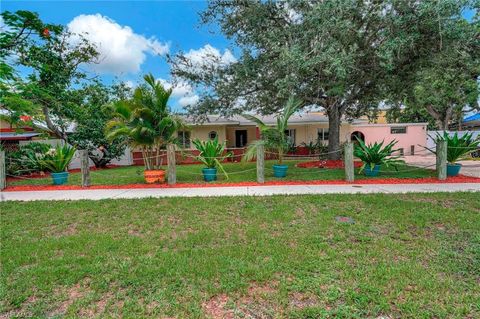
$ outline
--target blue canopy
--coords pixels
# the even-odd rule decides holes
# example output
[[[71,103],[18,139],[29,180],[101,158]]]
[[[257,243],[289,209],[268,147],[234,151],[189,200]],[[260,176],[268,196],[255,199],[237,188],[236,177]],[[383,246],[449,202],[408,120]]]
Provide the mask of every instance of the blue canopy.
[[[466,122],[472,121],[476,121],[480,120],[480,113],[478,113],[467,117],[465,117],[463,121]]]

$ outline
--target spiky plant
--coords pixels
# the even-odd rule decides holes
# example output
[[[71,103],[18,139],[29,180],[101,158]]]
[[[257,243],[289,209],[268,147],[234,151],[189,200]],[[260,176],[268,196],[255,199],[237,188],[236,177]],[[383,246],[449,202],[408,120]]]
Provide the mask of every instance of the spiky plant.
[[[354,152],[354,156],[362,160],[363,164],[358,172],[362,172],[367,166],[373,170],[376,165],[384,165],[387,167],[391,165],[395,167],[399,164],[405,161],[399,160],[400,156],[392,156],[393,153],[399,150],[393,148],[397,143],[399,141],[394,140],[384,146],[384,141],[380,142],[381,143],[376,142],[372,144],[367,144],[361,139],[357,138],[358,143],[355,147]]]
[[[47,170],[53,173],[59,173],[67,171],[68,166],[72,160],[77,149],[66,144],[63,146],[58,146],[49,150],[40,158],[38,160],[41,166]]]
[[[243,117],[256,123],[260,131],[261,138],[250,144],[243,158],[244,161],[249,161],[256,157],[256,150],[259,145],[264,145],[267,150],[275,152],[278,154],[278,164],[282,164],[283,160],[284,154],[287,153],[291,146],[289,138],[285,133],[288,127],[288,119],[303,106],[303,102],[293,97],[290,97],[287,102],[282,112],[277,117],[277,122],[275,126],[269,126],[256,117],[248,114],[244,114]]]
[[[129,144],[133,147],[137,147],[141,148],[143,158],[146,170],[159,169],[162,164],[160,160],[160,150],[165,148],[168,143],[175,143],[176,139],[175,132],[186,127],[181,118],[171,113],[168,105],[168,101],[173,89],[166,90],[160,82],[156,81],[152,74],[144,75],[145,84],[140,86],[135,89],[132,99],[129,100],[119,101],[114,104],[114,119],[107,123],[107,138],[112,139],[122,136],[126,137]]]
[[[232,156],[231,152],[225,152],[226,147],[225,143],[219,143],[216,136],[214,140],[202,141],[198,139],[192,141],[195,147],[200,153],[195,158],[202,163],[208,168],[214,168],[218,167],[228,179],[228,175],[224,168],[222,164],[223,161]]]
[[[474,139],[473,137],[473,133],[466,133],[460,137],[456,131],[452,137],[448,132],[443,132],[443,134],[437,133],[434,139],[436,142],[441,141],[447,141],[447,163],[453,164],[457,162],[460,158],[464,157],[469,154],[477,151],[480,146],[480,138]],[[436,155],[436,150],[428,148],[426,149]]]

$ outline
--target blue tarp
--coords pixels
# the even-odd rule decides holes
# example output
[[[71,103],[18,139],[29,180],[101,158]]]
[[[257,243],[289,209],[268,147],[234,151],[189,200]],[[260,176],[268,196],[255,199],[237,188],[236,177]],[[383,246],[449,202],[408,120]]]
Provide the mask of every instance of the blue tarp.
[[[480,120],[480,113],[479,113],[472,115],[464,118],[463,121],[463,122],[476,121]]]

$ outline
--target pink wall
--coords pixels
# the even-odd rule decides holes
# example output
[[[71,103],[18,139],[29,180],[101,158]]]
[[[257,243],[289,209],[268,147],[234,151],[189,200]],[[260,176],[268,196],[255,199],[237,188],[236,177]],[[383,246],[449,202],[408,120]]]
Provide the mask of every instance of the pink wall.
[[[356,131],[362,132],[365,136],[365,142],[368,143],[380,142],[385,139],[385,144],[397,139],[398,143],[394,147],[398,149],[403,147],[405,155],[411,155],[411,146],[413,145],[416,153],[420,153],[425,150],[418,145],[426,146],[427,136],[426,124],[417,125],[419,124],[407,124],[389,125],[376,124],[372,125],[352,125],[350,134]],[[406,127],[406,134],[391,134],[391,127]]]

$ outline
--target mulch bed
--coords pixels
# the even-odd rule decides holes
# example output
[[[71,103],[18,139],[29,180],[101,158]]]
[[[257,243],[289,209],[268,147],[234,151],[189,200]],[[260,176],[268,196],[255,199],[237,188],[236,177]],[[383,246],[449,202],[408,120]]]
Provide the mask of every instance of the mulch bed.
[[[21,180],[27,178],[45,178],[50,176],[50,172],[34,172],[36,173],[27,174],[16,176],[7,176],[7,182],[12,181],[16,181]],[[105,167],[102,168],[98,168],[94,166],[90,167],[90,171],[94,171],[110,169],[122,167],[121,165],[110,164]],[[82,172],[80,168],[76,169],[71,169],[67,171],[70,173],[77,173]]]
[[[344,164],[343,160],[317,160],[313,161],[303,162],[297,164],[296,167],[303,168],[320,168],[337,169],[344,168]],[[362,166],[362,162],[354,162],[354,167],[358,168]]]
[[[83,188],[77,185],[63,185],[59,186],[49,185],[27,185],[9,186],[2,191],[38,191],[61,190],[76,190],[115,189],[134,189],[157,188],[191,188],[214,187],[256,186],[270,186],[293,185],[335,185],[358,184],[428,184],[433,183],[437,184],[446,183],[480,183],[480,178],[459,175],[454,177],[448,177],[446,181],[441,181],[433,177],[425,178],[381,178],[358,180],[353,183],[350,183],[343,180],[326,180],[304,181],[268,181],[263,184],[255,182],[221,183],[206,183],[202,184],[194,183],[179,183],[173,186],[165,184],[137,184],[115,185],[93,185],[87,188]]]

